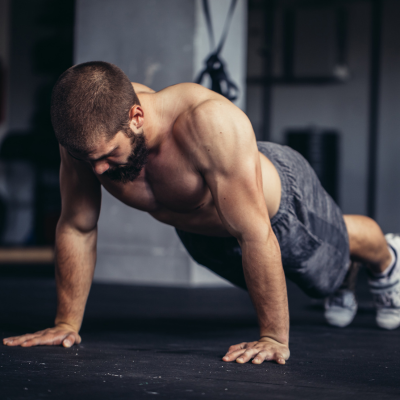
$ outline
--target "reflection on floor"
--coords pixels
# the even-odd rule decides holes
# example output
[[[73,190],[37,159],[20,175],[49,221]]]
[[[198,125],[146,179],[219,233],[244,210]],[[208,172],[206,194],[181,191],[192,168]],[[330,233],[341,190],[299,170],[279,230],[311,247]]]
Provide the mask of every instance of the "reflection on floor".
[[[284,367],[271,362],[260,365],[225,363],[220,360],[229,345],[256,339],[258,331],[255,315],[247,294],[239,289],[181,289],[95,284],[92,289],[82,330],[83,343],[68,350],[60,347],[18,348],[0,347],[0,399],[56,398],[63,399],[140,399],[155,396],[168,399],[215,398],[244,399],[392,399],[400,397],[400,331],[385,332],[375,327],[374,314],[365,285],[359,285],[361,305],[359,313],[351,326],[345,329],[336,329],[325,325],[322,314],[322,303],[309,300],[294,285],[289,283],[291,322],[291,358]],[[9,275],[0,279],[0,331],[1,337],[39,330],[52,325],[56,304],[54,281],[48,278],[16,278]]]

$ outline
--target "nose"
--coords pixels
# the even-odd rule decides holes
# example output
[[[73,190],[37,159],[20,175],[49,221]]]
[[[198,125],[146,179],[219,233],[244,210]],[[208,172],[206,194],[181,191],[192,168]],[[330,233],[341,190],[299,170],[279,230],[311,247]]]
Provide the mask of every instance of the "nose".
[[[93,168],[96,173],[96,174],[100,175],[107,171],[110,167],[108,163],[105,161],[100,161],[96,162]]]

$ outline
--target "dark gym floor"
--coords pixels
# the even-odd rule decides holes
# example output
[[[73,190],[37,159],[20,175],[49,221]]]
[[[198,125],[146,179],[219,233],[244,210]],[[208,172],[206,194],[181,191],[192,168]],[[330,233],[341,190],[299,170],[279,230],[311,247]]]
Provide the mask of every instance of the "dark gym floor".
[[[268,361],[262,365],[227,363],[220,361],[229,345],[257,339],[258,330],[255,315],[247,294],[239,289],[182,289],[93,284],[81,333],[83,340],[82,344],[69,349],[58,347],[14,348],[2,346],[0,350],[0,399],[138,399],[156,397],[170,399],[213,398],[247,399],[398,399],[400,395],[400,331],[385,332],[375,326],[372,304],[365,283],[361,282],[358,286],[360,309],[354,323],[346,329],[336,329],[325,324],[322,312],[322,303],[310,300],[292,284],[288,284],[291,318],[290,359],[284,367]],[[48,277],[16,277],[0,267],[0,333],[2,337],[35,331],[52,325],[55,308],[55,287],[53,279]]]

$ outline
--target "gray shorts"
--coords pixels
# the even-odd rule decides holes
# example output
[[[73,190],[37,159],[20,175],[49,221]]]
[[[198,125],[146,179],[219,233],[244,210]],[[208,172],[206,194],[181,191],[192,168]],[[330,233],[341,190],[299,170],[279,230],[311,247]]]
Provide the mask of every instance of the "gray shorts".
[[[258,148],[275,166],[280,176],[282,187],[281,203],[278,212],[271,220],[271,224],[280,246],[283,266],[286,277],[293,281],[311,297],[324,297],[336,291],[342,283],[348,270],[350,258],[347,230],[340,209],[322,187],[315,173],[309,164],[299,153],[288,147],[266,142],[258,142]],[[216,237],[200,235],[177,230],[178,236],[194,260],[236,285],[246,289],[242,265],[242,256],[240,247],[235,237]]]

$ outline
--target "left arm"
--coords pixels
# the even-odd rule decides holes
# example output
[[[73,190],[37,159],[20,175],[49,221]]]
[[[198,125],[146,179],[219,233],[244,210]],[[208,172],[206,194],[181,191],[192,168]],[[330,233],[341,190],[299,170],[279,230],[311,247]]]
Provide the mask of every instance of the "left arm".
[[[238,240],[242,250],[243,269],[249,293],[257,313],[260,329],[260,337],[258,341],[231,346],[223,361],[246,362],[253,358],[253,363],[261,363],[265,360],[275,360],[282,365],[289,357],[289,318],[286,285],[279,245],[271,226],[263,191],[261,166],[254,133],[248,118],[232,103],[221,99],[208,101],[197,107],[191,114],[189,128],[193,160],[209,187],[221,220],[228,232]]]

